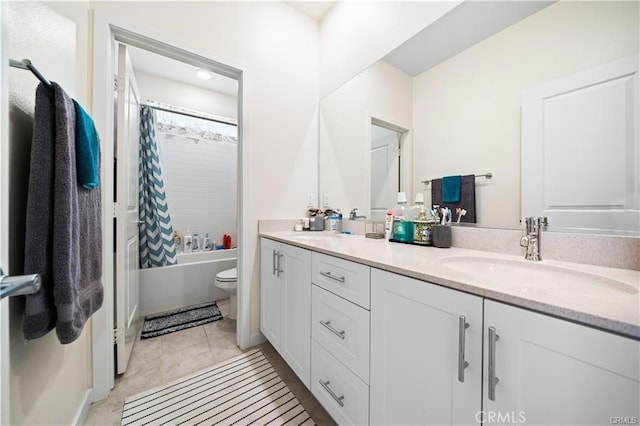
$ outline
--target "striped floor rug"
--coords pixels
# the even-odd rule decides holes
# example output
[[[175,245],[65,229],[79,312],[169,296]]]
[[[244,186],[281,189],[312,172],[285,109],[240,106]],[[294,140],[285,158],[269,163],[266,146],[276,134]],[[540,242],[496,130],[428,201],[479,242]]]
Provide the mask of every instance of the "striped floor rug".
[[[164,424],[211,425],[316,425],[276,372],[260,350],[256,349],[166,385],[130,397],[125,400],[121,424],[126,425]]]

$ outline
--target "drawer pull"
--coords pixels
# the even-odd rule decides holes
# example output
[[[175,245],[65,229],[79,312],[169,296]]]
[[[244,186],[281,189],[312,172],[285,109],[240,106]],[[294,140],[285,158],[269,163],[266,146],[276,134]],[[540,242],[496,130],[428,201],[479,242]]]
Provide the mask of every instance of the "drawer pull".
[[[344,340],[345,338],[345,331],[340,331],[336,330],[332,325],[331,327],[331,321],[323,321],[321,320],[318,322],[333,333],[340,338]]]
[[[341,407],[344,407],[344,403],[341,401],[344,399],[344,395],[343,395],[339,397],[329,388],[330,381],[323,382],[322,380],[319,380],[319,383],[330,395]]]
[[[464,382],[464,370],[470,365],[465,359],[465,344],[466,330],[469,326],[469,323],[466,322],[466,317],[461,315],[459,318],[459,341],[458,364],[458,382]]]
[[[331,272],[320,272],[320,275],[342,283],[346,282],[345,281],[345,277],[340,277],[332,275]]]
[[[495,401],[495,389],[496,385],[499,381],[498,377],[496,377],[496,370],[495,366],[496,364],[495,360],[496,356],[496,342],[499,338],[494,327],[488,327],[489,340],[488,345],[488,355],[489,359],[488,364],[488,397],[490,401]]]

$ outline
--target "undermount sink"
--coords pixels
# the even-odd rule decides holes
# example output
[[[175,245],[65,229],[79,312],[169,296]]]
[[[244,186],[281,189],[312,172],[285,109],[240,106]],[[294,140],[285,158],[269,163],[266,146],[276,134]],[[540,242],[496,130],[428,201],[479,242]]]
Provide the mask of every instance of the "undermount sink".
[[[507,283],[531,288],[538,286],[547,285],[551,282],[556,282],[566,290],[582,291],[589,287],[604,290],[623,292],[633,295],[638,293],[638,289],[631,285],[617,280],[590,273],[537,262],[523,260],[521,261],[495,258],[466,256],[454,256],[441,259],[442,265],[448,268],[480,279],[499,284]]]

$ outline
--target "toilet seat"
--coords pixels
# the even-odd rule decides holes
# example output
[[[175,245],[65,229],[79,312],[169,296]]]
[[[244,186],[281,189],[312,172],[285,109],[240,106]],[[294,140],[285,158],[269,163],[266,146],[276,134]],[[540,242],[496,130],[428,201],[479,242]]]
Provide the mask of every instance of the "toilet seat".
[[[222,271],[217,274],[216,275],[216,281],[220,283],[229,282],[233,282],[237,281],[237,268],[238,267]]]

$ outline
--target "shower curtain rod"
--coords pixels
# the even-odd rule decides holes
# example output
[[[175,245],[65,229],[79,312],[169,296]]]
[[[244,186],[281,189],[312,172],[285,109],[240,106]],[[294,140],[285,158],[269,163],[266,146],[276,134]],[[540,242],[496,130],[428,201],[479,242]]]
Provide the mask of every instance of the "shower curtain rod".
[[[32,63],[29,59],[24,59],[20,61],[12,59],[10,59],[10,66],[21,69],[30,71],[44,84],[51,89],[52,87],[51,83],[44,77]]]
[[[217,119],[182,111],[176,110],[169,108],[156,105],[153,103],[149,103],[149,101],[143,105],[145,105],[151,108],[158,110],[177,114],[205,120],[219,123],[237,127],[237,123],[231,123],[223,120]]]

